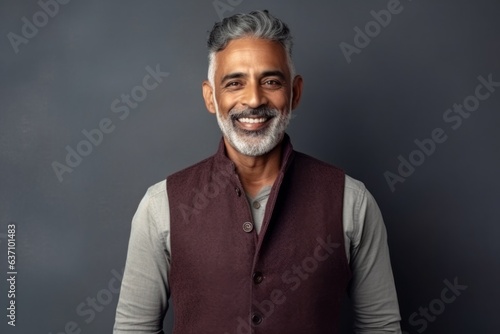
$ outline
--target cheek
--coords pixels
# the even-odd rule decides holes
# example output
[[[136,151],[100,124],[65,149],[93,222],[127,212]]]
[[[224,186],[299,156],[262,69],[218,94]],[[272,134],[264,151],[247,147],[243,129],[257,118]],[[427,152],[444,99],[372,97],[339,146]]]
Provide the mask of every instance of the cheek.
[[[271,99],[269,99],[270,104],[276,108],[283,112],[288,112],[291,106],[291,95],[284,92],[281,94],[277,94]]]
[[[228,101],[225,101],[222,99],[223,100],[218,100],[218,111],[222,114],[226,116],[231,109],[230,103],[229,105],[227,102]]]
[[[237,94],[232,93],[234,94],[221,94],[217,96],[217,99],[219,110],[222,114],[227,114],[231,109],[236,108],[241,108],[241,106],[238,101],[239,101]]]

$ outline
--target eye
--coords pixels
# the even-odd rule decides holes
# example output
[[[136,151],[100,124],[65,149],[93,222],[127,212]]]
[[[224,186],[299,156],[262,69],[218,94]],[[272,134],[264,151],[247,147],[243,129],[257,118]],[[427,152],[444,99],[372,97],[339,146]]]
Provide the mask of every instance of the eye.
[[[241,87],[242,86],[241,82],[237,81],[230,81],[232,82],[228,82],[225,86],[225,88],[232,88],[232,89]]]
[[[276,89],[282,87],[282,85],[281,81],[273,79],[269,79],[269,80],[264,81],[264,85],[270,88]]]

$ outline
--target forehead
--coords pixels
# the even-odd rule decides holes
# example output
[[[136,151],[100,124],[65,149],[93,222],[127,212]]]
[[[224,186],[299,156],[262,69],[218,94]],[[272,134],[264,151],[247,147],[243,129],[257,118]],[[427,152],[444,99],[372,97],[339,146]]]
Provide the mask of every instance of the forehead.
[[[225,49],[220,51],[215,54],[216,70],[216,76],[221,76],[230,72],[245,72],[253,71],[255,72],[273,70],[279,70],[285,73],[289,72],[286,50],[279,42],[256,38],[249,37],[232,40],[228,43]]]

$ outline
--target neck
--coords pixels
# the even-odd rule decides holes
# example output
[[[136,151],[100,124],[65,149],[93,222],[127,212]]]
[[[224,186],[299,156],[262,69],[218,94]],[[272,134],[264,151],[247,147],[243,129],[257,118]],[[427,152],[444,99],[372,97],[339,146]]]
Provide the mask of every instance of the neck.
[[[224,138],[225,145],[227,154],[229,158],[236,166],[236,171],[238,175],[246,193],[252,197],[256,195],[262,187],[272,185],[276,179],[279,173],[281,162],[281,153],[282,147],[281,142],[269,152],[263,155],[254,157],[248,156],[242,154],[232,147],[230,143]]]

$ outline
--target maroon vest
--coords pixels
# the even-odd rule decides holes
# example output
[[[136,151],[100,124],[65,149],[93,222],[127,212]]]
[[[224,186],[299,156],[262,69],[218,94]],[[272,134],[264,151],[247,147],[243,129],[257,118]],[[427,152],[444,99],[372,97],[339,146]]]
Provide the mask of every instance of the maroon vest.
[[[174,307],[174,334],[194,333],[241,334],[253,333],[320,334],[338,333],[340,305],[351,275],[345,251],[342,222],[343,197],[345,176],[342,170],[303,154],[294,151],[286,134],[283,143],[281,170],[272,188],[267,204],[261,231],[257,234],[253,225],[251,210],[233,163],[227,158],[223,140],[215,155],[167,178],[171,228],[171,269],[169,281]]]

